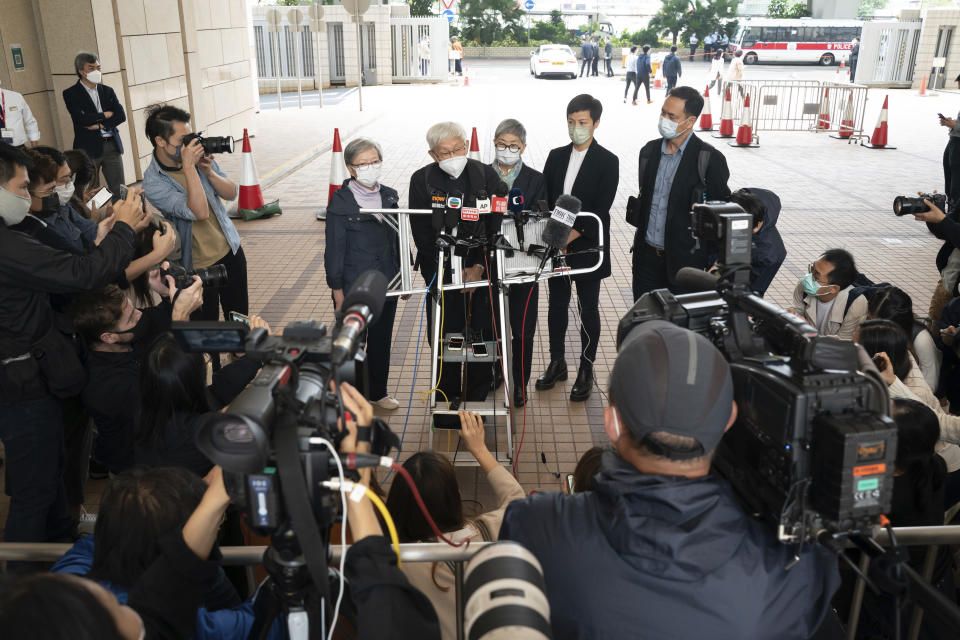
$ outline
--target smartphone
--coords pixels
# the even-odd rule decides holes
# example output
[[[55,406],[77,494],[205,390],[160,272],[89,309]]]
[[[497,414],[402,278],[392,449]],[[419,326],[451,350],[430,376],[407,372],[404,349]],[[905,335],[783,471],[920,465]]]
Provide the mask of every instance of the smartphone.
[[[883,358],[878,355],[876,355],[871,358],[879,371],[884,371],[886,367],[886,362]]]
[[[939,113],[937,114],[940,119],[945,119],[945,116],[941,113]]]
[[[461,351],[463,347],[464,342],[464,338],[461,336],[453,336],[449,338],[449,351]]]
[[[245,315],[234,311],[229,312],[229,321],[234,322],[240,322],[248,326],[250,325],[250,319],[248,315]]]
[[[478,343],[473,343],[472,346],[473,355],[478,358],[487,357],[488,353],[485,343],[480,342]]]
[[[567,493],[571,495],[575,493],[574,486],[574,474],[567,474],[565,478],[565,482],[567,490]]]
[[[94,210],[99,209],[111,199],[112,193],[106,187],[102,187],[87,203],[87,207]]]

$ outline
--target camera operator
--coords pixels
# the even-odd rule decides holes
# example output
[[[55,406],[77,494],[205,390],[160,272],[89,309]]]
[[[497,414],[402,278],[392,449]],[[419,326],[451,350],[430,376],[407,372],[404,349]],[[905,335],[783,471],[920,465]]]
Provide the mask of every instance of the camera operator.
[[[126,200],[117,204],[115,225],[95,249],[83,257],[46,246],[28,235],[11,231],[9,227],[23,221],[30,208],[28,156],[0,142],[0,335],[0,436],[6,451],[6,491],[12,497],[4,535],[7,541],[40,542],[63,539],[69,535],[72,524],[67,516],[63,476],[64,427],[60,399],[75,396],[85,384],[85,374],[69,337],[61,329],[64,320],[56,315],[50,303],[50,294],[75,293],[101,287],[118,277],[134,252],[134,226],[140,224],[144,216],[138,191],[130,189]]]
[[[641,631],[648,638],[810,638],[823,623],[839,581],[834,554],[823,546],[808,546],[788,571],[796,549],[780,544],[764,526],[745,514],[727,481],[709,472],[715,448],[737,417],[730,367],[720,352],[704,337],[664,321],[648,321],[632,330],[622,344],[611,373],[609,405],[604,411],[604,427],[616,450],[604,453],[601,471],[593,480],[593,491],[578,494],[540,493],[509,505],[499,537],[526,545],[542,564],[554,638],[627,638]]]
[[[75,328],[85,341],[88,349],[86,364],[88,378],[80,396],[83,406],[96,424],[98,435],[93,457],[113,473],[117,473],[134,465],[134,426],[140,406],[138,388],[139,372],[143,358],[152,341],[163,332],[169,329],[171,321],[187,321],[202,302],[202,284],[196,275],[191,286],[178,292],[170,275],[166,287],[159,284],[159,272],[155,272],[154,287],[161,295],[169,295],[168,301],[157,307],[138,310],[115,284],[77,296],[72,302],[69,313]]]
[[[952,214],[960,205],[960,113],[956,119],[940,116],[939,124],[949,130],[948,143],[943,152],[944,190],[948,199],[948,210]],[[956,85],[960,89],[960,74],[955,80]]]
[[[742,188],[730,195],[729,201],[737,204],[753,216],[750,286],[757,295],[763,296],[775,277],[786,257],[787,251],[776,225],[781,208],[780,198],[774,193],[768,190],[759,188]]]
[[[792,311],[803,318],[823,336],[834,336],[846,340],[852,340],[858,327],[866,318],[868,311],[867,295],[856,296],[851,303],[850,298],[858,274],[853,255],[843,249],[828,249],[809,268],[808,272],[797,285],[794,292]]]
[[[216,466],[207,478],[208,486],[201,500],[184,525],[166,533],[158,541],[159,552],[156,558],[142,573],[130,589],[127,604],[120,604],[115,595],[93,580],[73,576],[42,574],[12,582],[0,591],[0,626],[8,640],[29,640],[35,638],[73,638],[77,640],[136,640],[146,638],[186,638],[194,632],[198,608],[222,575],[219,565],[209,560],[215,542],[220,521],[229,503],[220,468]]]
[[[145,132],[154,147],[153,159],[142,177],[146,199],[161,212],[165,218],[172,220],[182,244],[182,264],[188,271],[218,264],[226,267],[227,281],[222,287],[204,289],[203,304],[195,320],[217,321],[220,305],[225,319],[231,311],[248,314],[247,266],[239,235],[221,199],[232,201],[237,197],[238,189],[210,156],[206,155],[199,139],[195,138],[184,145],[184,137],[191,133],[189,113],[172,105],[154,105],[147,110]]]
[[[929,210],[913,214],[915,219],[927,223],[928,230],[937,238],[944,241],[936,257],[936,266],[941,275],[931,300],[929,314],[934,322],[938,322],[945,306],[954,298],[958,296],[958,281],[960,281],[960,223],[955,218],[953,211],[949,217],[933,202],[925,198],[923,201]],[[960,155],[960,139],[952,137],[950,145],[955,147]],[[960,190],[960,180],[952,188]]]

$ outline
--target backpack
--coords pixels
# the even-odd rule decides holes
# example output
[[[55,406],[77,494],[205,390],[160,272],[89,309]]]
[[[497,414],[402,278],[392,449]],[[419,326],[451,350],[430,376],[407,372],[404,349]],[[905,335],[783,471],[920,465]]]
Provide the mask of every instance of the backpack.
[[[862,273],[859,272],[853,283],[853,287],[848,295],[844,311],[844,317],[846,315],[855,300],[864,295],[868,301],[881,289],[894,286],[887,282],[875,283]]]
[[[694,202],[703,200],[707,183],[706,176],[713,148],[704,142],[704,148],[699,151],[698,158],[697,167],[700,184],[695,191]],[[640,197],[630,196],[628,199],[625,218],[627,223],[635,227],[639,227],[641,214],[640,209]],[[641,153],[639,168],[640,183],[642,188],[643,182],[649,158]]]

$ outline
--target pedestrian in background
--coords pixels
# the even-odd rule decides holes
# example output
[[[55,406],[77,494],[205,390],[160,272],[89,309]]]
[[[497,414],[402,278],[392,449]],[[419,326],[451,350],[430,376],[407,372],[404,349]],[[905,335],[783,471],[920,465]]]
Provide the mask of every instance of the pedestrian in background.
[[[613,77],[614,73],[612,67],[612,62],[613,46],[609,38],[608,38],[605,45],[604,52],[604,56],[606,68],[606,73],[607,77]]]
[[[638,57],[636,53],[637,47],[631,45],[629,54],[627,57],[625,67],[627,69],[626,78],[626,83],[623,100],[626,104],[628,94],[630,89],[631,83],[634,85],[634,90],[632,104],[636,105],[637,94],[639,90],[639,83],[637,79],[637,61]]]
[[[679,58],[676,54],[677,50],[676,44],[670,47],[670,53],[664,58],[663,65],[663,74],[667,81],[666,92],[669,93],[677,84],[678,79],[682,76],[682,66]]]
[[[652,103],[650,92],[650,75],[652,74],[651,57],[649,54],[650,45],[643,45],[642,50],[642,54],[638,55],[636,64],[637,82],[637,90],[640,84],[644,85],[648,104]],[[636,90],[634,96],[634,104],[636,104]]]
[[[598,67],[600,58],[600,54],[599,37],[594,37],[592,44],[592,74],[594,77],[598,77]]]
[[[714,41],[712,34],[708,34],[703,40],[704,49],[704,53],[705,57],[708,57],[712,50]]]
[[[589,78],[590,71],[592,47],[588,39],[584,36],[581,46],[581,62],[580,77],[583,77],[584,73],[585,68]]]
[[[735,51],[726,75],[726,82],[735,82],[742,81],[744,76],[744,65],[742,57],[743,53],[741,49]],[[739,92],[742,98],[744,93],[744,89],[742,85],[738,85]]]
[[[420,62],[420,66],[421,76],[427,76],[429,71],[431,53],[429,41],[426,35],[422,35],[418,45],[418,51]]]
[[[709,87],[712,89],[716,83],[717,86],[717,95],[721,95],[723,78],[724,63],[723,52],[719,50],[716,50],[711,60],[711,65],[708,77],[711,81]]]
[[[854,37],[852,44],[852,48],[849,61],[850,63],[850,82],[854,84],[857,67],[860,45],[860,40],[858,37]]]
[[[694,61],[697,49],[699,44],[699,40],[694,32],[690,37],[689,42],[690,50],[689,61],[692,62]]]
[[[28,142],[31,147],[37,146],[40,136],[37,122],[28,104],[20,93],[6,89],[0,88],[0,140],[15,147],[25,149]]]
[[[463,71],[462,68],[463,48],[457,37],[453,37],[452,48],[455,67],[455,71],[457,75],[462,75]]]

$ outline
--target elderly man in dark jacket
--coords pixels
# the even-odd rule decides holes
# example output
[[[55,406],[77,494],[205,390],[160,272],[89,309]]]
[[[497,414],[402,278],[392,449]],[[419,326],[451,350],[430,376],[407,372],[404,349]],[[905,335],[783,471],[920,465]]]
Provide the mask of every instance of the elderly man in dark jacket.
[[[836,556],[822,545],[807,546],[791,569],[795,549],[779,543],[772,533],[744,513],[727,482],[709,471],[714,450],[737,416],[730,368],[723,356],[706,338],[665,321],[649,321],[634,329],[622,344],[611,374],[609,404],[604,411],[604,428],[616,451],[604,454],[601,470],[593,481],[593,491],[577,494],[541,493],[508,505],[499,538],[520,542],[536,556],[543,568],[554,638],[709,638],[713,640],[806,639],[815,634],[831,608],[830,601],[839,584]]]
[[[771,191],[759,188],[743,188],[731,194],[730,201],[739,205],[747,212],[752,214],[754,221],[752,242],[750,286],[757,295],[763,296],[775,277],[787,254],[782,238],[775,226],[781,209],[781,202],[779,197]]]

